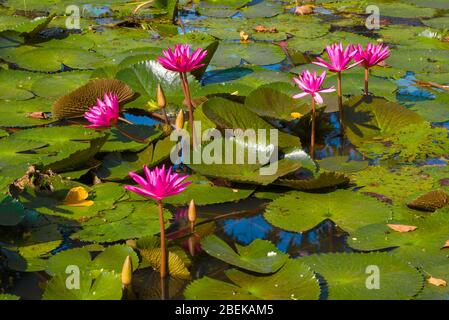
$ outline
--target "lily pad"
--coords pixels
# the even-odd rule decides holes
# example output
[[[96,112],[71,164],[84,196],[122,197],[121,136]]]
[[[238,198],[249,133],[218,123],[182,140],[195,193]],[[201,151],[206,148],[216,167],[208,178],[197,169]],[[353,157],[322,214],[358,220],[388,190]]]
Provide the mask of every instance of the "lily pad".
[[[374,139],[379,139],[391,136],[396,133],[401,129],[411,124],[418,124],[424,122],[420,116],[404,107],[380,98],[369,99],[357,97],[353,97],[344,108],[344,123],[346,127],[346,133],[348,137],[353,144],[358,145]]]
[[[388,206],[375,199],[346,190],[337,190],[333,192],[325,194],[313,194],[296,191],[287,193],[284,197],[279,198],[270,203],[267,207],[264,216],[270,223],[285,230],[299,232],[312,229],[326,219],[330,219],[345,231],[350,233],[361,226],[368,224],[379,222],[385,222],[391,219],[391,212]]]
[[[340,253],[335,254],[327,254],[313,255],[299,259],[302,261],[325,279],[329,291],[328,298],[334,300],[374,300],[378,299],[387,300],[410,299],[419,292],[423,284],[423,277],[414,267],[385,253],[354,254]],[[371,280],[370,276],[375,276],[374,272],[379,272],[379,287],[376,286],[376,280]]]
[[[122,296],[122,288],[119,274],[112,272],[102,272],[98,277],[94,278],[90,273],[85,272],[80,274],[79,281],[79,289],[75,290],[67,288],[66,282],[68,275],[64,273],[53,277],[49,282],[43,296],[43,300],[120,300]]]
[[[133,202],[134,210],[130,215],[123,219],[100,225],[86,226],[81,230],[71,235],[71,239],[81,239],[84,241],[101,242],[99,243],[109,242],[113,242],[126,239],[140,238],[146,236],[151,236],[159,232],[159,226],[158,209],[155,204],[146,202]],[[169,220],[170,215],[166,210],[164,214],[166,220]],[[168,224],[166,221],[166,225],[168,228]]]
[[[176,142],[170,140],[170,136],[155,142],[142,151],[138,153],[124,152],[126,153],[111,153],[105,156],[101,165],[96,172],[99,177],[107,181],[117,181],[124,180],[129,178],[129,172],[142,172],[143,164],[152,167],[158,164],[162,161],[169,158],[171,150],[175,146]]]
[[[201,241],[202,248],[210,255],[232,265],[251,271],[261,273],[272,273],[277,271],[286,263],[288,256],[277,249],[273,244],[268,241],[257,239],[247,246],[244,247],[236,244],[237,253],[223,241],[215,235],[211,235]]]
[[[14,226],[20,223],[23,219],[26,213],[24,208],[22,204],[8,195],[4,196],[0,196],[0,226]]]
[[[278,63],[285,59],[285,55],[281,48],[275,45],[262,43],[253,43],[243,44],[229,43],[227,44],[221,43],[211,62],[212,65],[223,67],[231,67],[240,65],[243,60],[250,64],[257,65],[270,65]]]
[[[291,113],[294,112],[298,112],[302,114],[305,114],[309,112],[310,107],[306,105],[304,99],[293,99],[292,96],[271,88],[270,86],[263,86],[251,92],[252,93],[245,99],[245,107],[260,116],[265,117],[290,121],[292,120]]]
[[[20,127],[22,128],[45,125],[55,121],[48,114],[51,110],[51,104],[48,100],[41,98],[36,98],[23,101],[7,100],[0,100],[0,109],[3,116],[0,120],[0,127]],[[34,112],[44,114],[39,118],[34,118],[29,115]]]
[[[425,174],[418,168],[410,166],[404,166],[399,169],[394,170],[379,166],[372,166],[360,172],[353,173],[353,180],[361,189],[358,191],[379,194],[384,196],[395,202],[399,203],[414,194],[430,191],[434,188],[435,181],[429,176]]]
[[[51,257],[48,262],[46,272],[51,275],[64,274],[68,266],[77,266],[82,271],[90,271],[95,276],[101,270],[112,272],[120,273],[124,262],[127,256],[131,256],[133,268],[137,269],[139,261],[136,253],[130,247],[123,245],[114,245],[107,248],[92,260],[90,253],[87,248],[76,248],[63,251]]]
[[[166,199],[166,203],[177,205],[188,205],[193,198],[196,205],[205,205],[239,201],[247,198],[254,192],[255,188],[248,187],[236,188],[229,188],[220,186],[216,186],[210,181],[203,177],[191,176],[185,181],[191,180],[192,182],[184,192]]]
[[[317,280],[311,270],[299,260],[287,260],[286,264],[277,272],[272,275],[260,276],[256,276],[234,269],[225,271],[226,275],[233,283],[216,280],[208,277],[204,277],[191,283],[186,289],[184,293],[185,299],[196,300],[318,300],[320,293],[320,288]]]
[[[96,215],[101,211],[114,208],[114,204],[125,195],[125,191],[122,186],[112,183],[106,183],[98,184],[93,187],[88,199],[95,203],[91,206],[86,207],[76,206],[72,206],[64,204],[64,200],[70,189],[78,185],[73,182],[67,181],[63,181],[61,185],[53,192],[49,194],[36,191],[28,187],[25,192],[21,194],[19,198],[26,208],[34,210],[42,214],[58,216],[70,220],[74,220],[73,223],[79,220],[83,220]]]

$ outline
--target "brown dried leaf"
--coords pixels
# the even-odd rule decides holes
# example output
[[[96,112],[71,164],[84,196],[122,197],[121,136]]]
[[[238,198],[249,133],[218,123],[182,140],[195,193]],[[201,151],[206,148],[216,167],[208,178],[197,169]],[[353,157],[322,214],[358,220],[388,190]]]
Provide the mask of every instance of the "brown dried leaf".
[[[82,116],[89,108],[96,104],[97,98],[103,99],[105,93],[115,93],[118,97],[120,103],[130,100],[134,94],[133,90],[127,84],[115,79],[97,79],[99,80],[94,80],[64,96],[60,97],[53,105],[53,116],[58,119],[67,118],[74,118]]]
[[[442,248],[442,249],[449,248],[449,240],[446,240],[446,241],[443,247]]]
[[[418,228],[415,226],[406,225],[392,224],[387,224],[388,227],[393,230],[399,232],[403,233],[406,232],[411,232],[416,230]]]
[[[445,280],[437,278],[431,277],[430,276],[427,280],[428,283],[434,285],[434,286],[445,287],[447,286],[447,282]]]
[[[312,14],[314,6],[312,5],[302,5],[304,6],[300,6],[296,7],[294,14],[299,15],[303,15]]]
[[[32,112],[28,113],[27,114],[26,116],[30,118],[39,119],[48,119],[48,117],[46,113],[45,112],[41,112],[37,111],[36,112]]]

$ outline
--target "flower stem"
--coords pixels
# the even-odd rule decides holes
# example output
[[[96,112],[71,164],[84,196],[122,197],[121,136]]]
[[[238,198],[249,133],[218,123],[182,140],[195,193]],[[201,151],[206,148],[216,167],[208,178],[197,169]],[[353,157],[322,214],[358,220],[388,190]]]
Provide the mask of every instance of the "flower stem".
[[[159,211],[160,233],[161,252],[161,256],[160,275],[161,279],[164,279],[167,275],[167,253],[166,248],[165,229],[163,213],[163,205],[161,201],[157,201]]]
[[[369,94],[368,82],[369,74],[369,69],[367,68],[365,68],[365,96],[368,96]]]
[[[122,117],[120,117],[117,119],[127,124],[134,125],[134,123]]]
[[[312,97],[312,124],[311,135],[310,154],[312,159],[316,158],[315,157],[315,131],[316,113],[316,109],[315,100],[313,96]]]
[[[165,108],[162,108],[163,115],[164,121],[166,125],[170,125],[170,122],[167,115]]]
[[[197,145],[196,141],[196,137],[194,125],[193,106],[193,104],[191,100],[190,91],[188,82],[187,75],[186,73],[180,73],[181,81],[184,94],[185,98],[185,102],[187,105],[189,109],[189,125],[191,128],[191,132],[192,138],[193,146],[195,149]]]
[[[339,114],[339,118],[340,124],[343,124],[343,110],[342,91],[342,85],[341,76],[341,72],[338,72],[337,75],[337,88],[338,100]]]

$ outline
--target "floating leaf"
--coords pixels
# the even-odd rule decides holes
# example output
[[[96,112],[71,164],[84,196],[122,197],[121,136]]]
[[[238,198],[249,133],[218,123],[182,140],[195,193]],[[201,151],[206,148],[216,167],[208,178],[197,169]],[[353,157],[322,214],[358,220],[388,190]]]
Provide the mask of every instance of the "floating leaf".
[[[376,300],[378,299],[387,300],[410,299],[419,292],[423,285],[424,280],[420,273],[412,266],[394,257],[387,253],[378,253],[358,254],[338,253],[336,254],[327,254],[313,255],[306,257],[300,259],[311,268],[325,278],[328,288],[328,298],[334,300]]]
[[[122,297],[122,290],[120,276],[118,273],[108,272],[103,272],[95,279],[90,273],[84,272],[80,274],[80,280],[79,289],[75,290],[67,287],[67,281],[68,275],[64,273],[54,276],[49,282],[42,298],[44,300],[120,300]]]
[[[114,245],[107,248],[92,260],[90,252],[87,248],[76,248],[63,251],[60,252],[49,259],[46,272],[51,275],[64,274],[66,270],[69,266],[76,265],[81,271],[85,272],[89,271],[92,275],[96,276],[102,270],[120,273],[126,257],[131,256],[134,268],[137,269],[138,263],[139,261],[136,253],[130,247],[123,245]]]
[[[320,288],[317,279],[311,270],[299,260],[293,260],[289,259],[281,269],[274,274],[270,275],[251,275],[235,269],[225,271],[226,275],[234,284],[213,279],[208,277],[204,277],[189,284],[184,293],[185,299],[196,300],[318,300],[320,293]]]
[[[263,216],[273,225],[288,231],[300,232],[312,229],[323,221],[327,219],[331,220],[344,230],[350,233],[359,227],[369,224],[379,222],[385,222],[391,219],[391,213],[388,206],[375,199],[347,190],[336,190],[336,191],[324,194],[315,194],[295,191],[288,193],[284,196],[275,200],[268,205]]]
[[[133,239],[156,234],[160,231],[157,205],[146,202],[133,202],[134,211],[124,219],[109,222],[99,225],[87,225],[83,227],[83,229],[71,235],[71,239],[81,239],[84,241],[91,241],[103,243],[108,242],[113,242],[126,239]],[[164,215],[166,221],[166,225],[168,228],[168,220],[170,216],[169,212],[165,210]]]
[[[211,235],[201,241],[202,248],[209,254],[216,258],[244,269],[260,273],[270,273],[275,272],[283,266],[287,260],[288,256],[279,251],[273,244],[268,241],[257,239],[249,245],[245,247],[236,244],[237,253],[223,241],[215,235]]]
[[[22,204],[10,196],[6,195],[4,196],[0,195],[0,226],[14,226],[20,223],[24,218],[26,213],[24,208]]]

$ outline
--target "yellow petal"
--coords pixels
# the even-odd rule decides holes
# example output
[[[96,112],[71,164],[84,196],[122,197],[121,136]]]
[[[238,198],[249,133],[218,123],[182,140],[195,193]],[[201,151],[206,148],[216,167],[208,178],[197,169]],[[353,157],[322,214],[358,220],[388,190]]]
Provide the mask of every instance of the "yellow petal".
[[[64,205],[68,206],[81,207],[89,207],[93,205],[94,203],[94,201],[90,200],[85,200],[78,202],[74,203],[64,202]]]
[[[88,198],[88,192],[82,187],[75,187],[71,189],[70,189],[64,200],[64,202],[69,203],[76,203],[84,200]]]
[[[292,112],[291,115],[292,118],[297,119],[301,118],[303,115],[301,113],[297,112]]]

